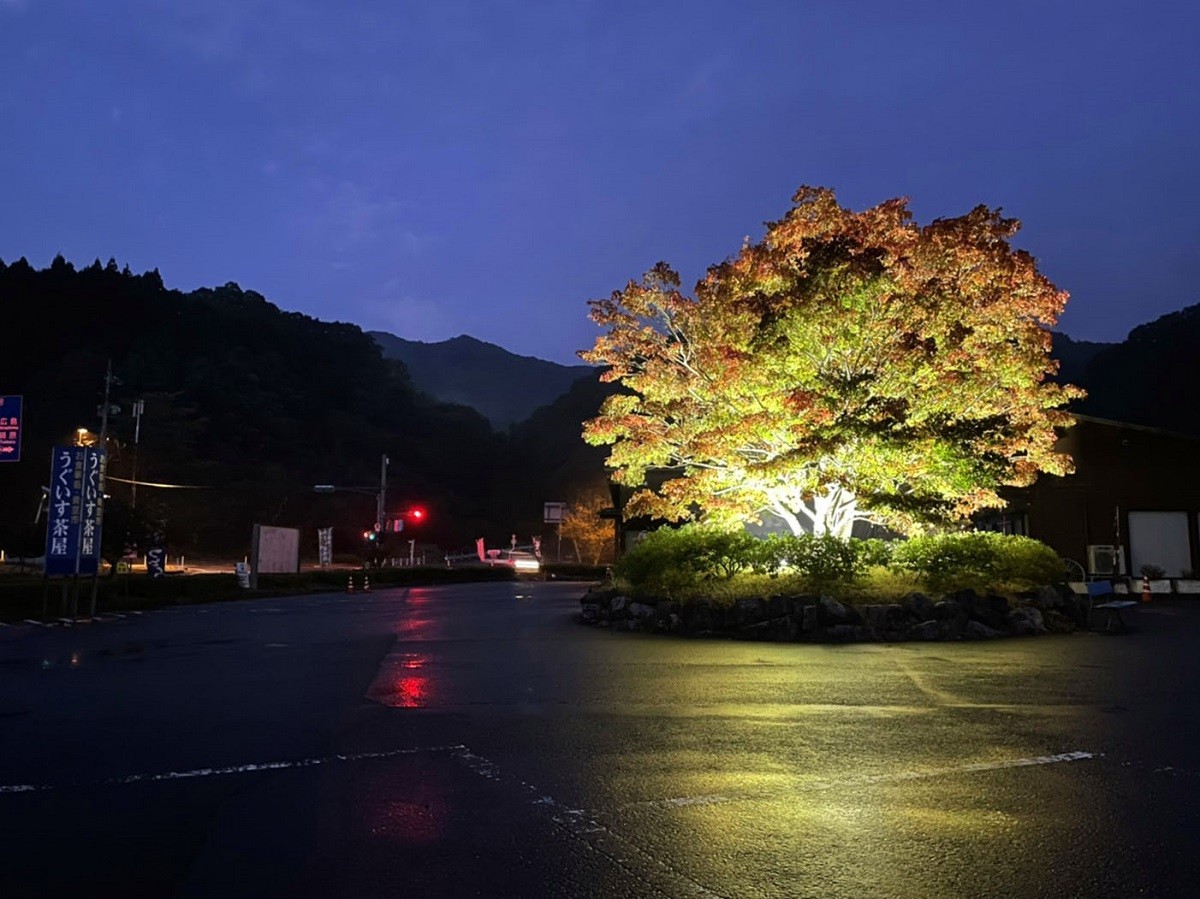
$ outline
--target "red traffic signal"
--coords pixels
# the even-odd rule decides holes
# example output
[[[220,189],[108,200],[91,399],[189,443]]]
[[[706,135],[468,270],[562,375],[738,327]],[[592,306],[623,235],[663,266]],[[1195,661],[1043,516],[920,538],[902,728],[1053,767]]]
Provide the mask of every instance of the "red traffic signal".
[[[426,513],[421,507],[414,507],[407,512],[407,516],[415,523],[419,523],[423,521]]]

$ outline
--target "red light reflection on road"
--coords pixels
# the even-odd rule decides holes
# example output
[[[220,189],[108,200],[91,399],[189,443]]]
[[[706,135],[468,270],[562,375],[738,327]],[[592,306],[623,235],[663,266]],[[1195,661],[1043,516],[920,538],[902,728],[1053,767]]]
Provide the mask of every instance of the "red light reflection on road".
[[[398,845],[419,846],[435,843],[444,837],[450,824],[451,812],[446,799],[451,792],[437,771],[424,766],[415,770],[402,766],[362,782],[364,803],[362,825],[372,839]]]
[[[429,660],[425,655],[408,652],[393,652],[385,658],[366,694],[368,699],[393,708],[421,708],[427,706],[430,690],[430,678],[422,671]]]

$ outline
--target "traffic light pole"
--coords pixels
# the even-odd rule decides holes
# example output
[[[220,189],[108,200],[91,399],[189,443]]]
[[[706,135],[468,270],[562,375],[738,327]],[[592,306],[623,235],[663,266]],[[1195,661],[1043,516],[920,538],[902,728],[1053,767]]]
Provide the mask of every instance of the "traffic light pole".
[[[380,533],[383,530],[384,522],[386,495],[386,485],[389,457],[384,453],[381,457],[380,487],[377,497],[376,533]]]

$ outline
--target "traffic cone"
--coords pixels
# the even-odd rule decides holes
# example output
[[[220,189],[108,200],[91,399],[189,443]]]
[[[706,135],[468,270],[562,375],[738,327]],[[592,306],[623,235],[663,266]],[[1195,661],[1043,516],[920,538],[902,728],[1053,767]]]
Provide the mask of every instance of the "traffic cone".
[[[370,585],[369,576],[364,575],[363,592],[370,592]]]
[[[1145,603],[1150,602],[1152,598],[1148,576],[1144,575],[1142,581],[1142,589],[1141,602]]]
[[[351,574],[348,578],[346,593],[350,594],[354,593],[354,588],[353,577]]]

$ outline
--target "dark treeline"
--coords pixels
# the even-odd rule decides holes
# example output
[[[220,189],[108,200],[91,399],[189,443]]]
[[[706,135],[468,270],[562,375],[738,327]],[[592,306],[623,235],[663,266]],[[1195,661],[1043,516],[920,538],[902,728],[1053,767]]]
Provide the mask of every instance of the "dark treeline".
[[[60,256],[45,270],[36,270],[23,260],[0,266],[0,393],[25,395],[23,462],[0,465],[0,548],[40,554],[43,529],[32,522],[49,469],[50,446],[71,441],[80,426],[97,433],[106,366],[110,359],[117,379],[110,401],[121,409],[109,421],[110,476],[138,481],[205,487],[201,490],[140,487],[134,511],[131,486],[111,480],[104,541],[109,555],[128,537],[143,543],[153,529],[165,532],[172,554],[245,553],[253,522],[303,527],[303,553],[315,554],[315,528],[335,525],[335,553],[358,552],[363,528],[374,522],[374,498],[360,493],[313,494],[314,483],[377,490],[381,454],[390,456],[387,509],[393,513],[417,504],[429,510],[428,523],[393,540],[405,548],[409,537],[455,550],[484,535],[493,546],[515,530],[524,538],[541,530],[541,503],[600,473],[601,454],[583,447],[573,410],[541,423],[538,433],[498,434],[472,409],[435,402],[414,389],[402,363],[385,359],[376,343],[358,327],[281,311],[260,295],[233,284],[186,293],[165,289],[157,271],[137,275],[111,261],[77,270]],[[145,399],[139,443],[134,445],[133,402]]]

